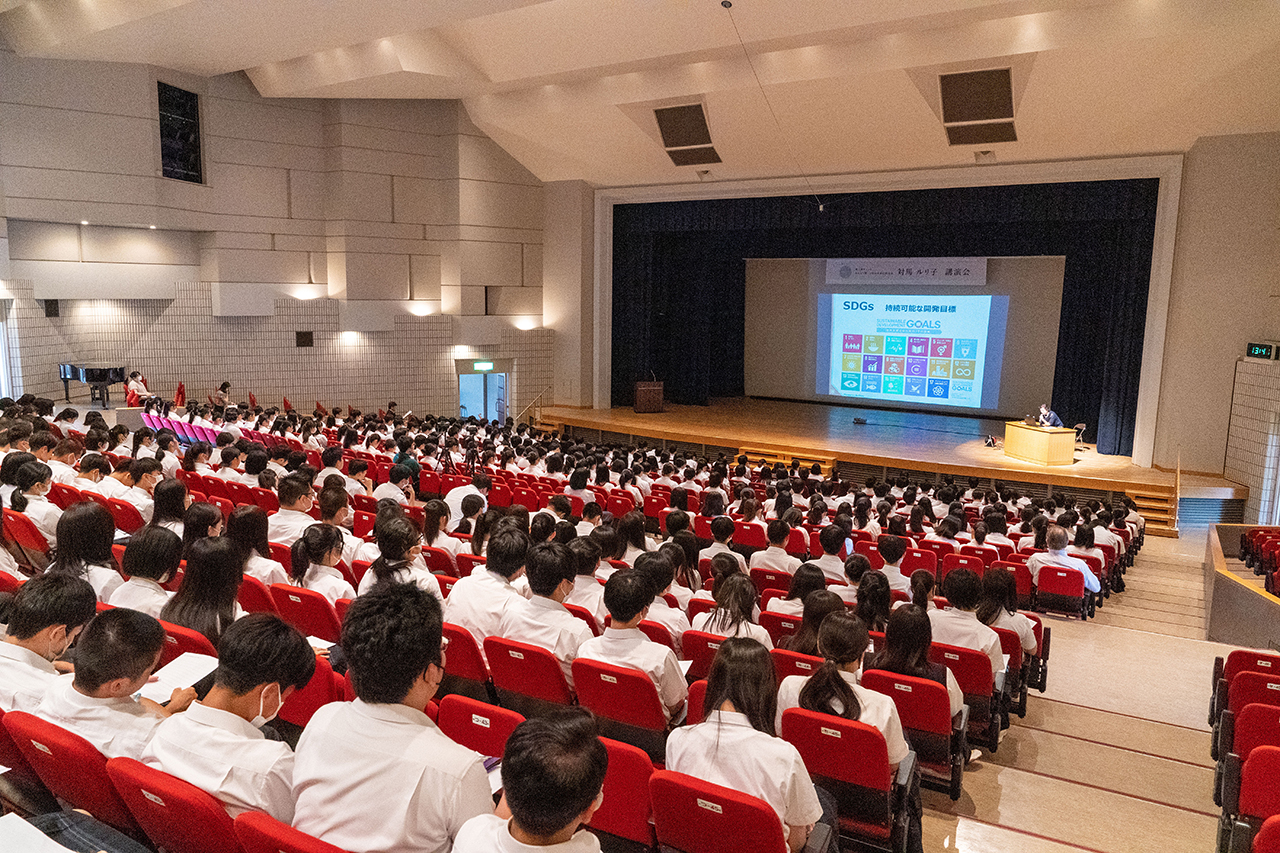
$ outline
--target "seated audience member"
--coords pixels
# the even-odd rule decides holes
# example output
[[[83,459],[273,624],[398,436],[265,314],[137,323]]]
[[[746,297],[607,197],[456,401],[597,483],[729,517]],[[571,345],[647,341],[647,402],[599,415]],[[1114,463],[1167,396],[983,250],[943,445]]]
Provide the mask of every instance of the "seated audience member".
[[[154,507],[149,524],[171,530],[179,536],[183,535],[185,514],[192,501],[184,482],[172,479],[163,479],[153,490]]]
[[[346,614],[340,641],[358,699],[327,704],[314,713],[298,744],[293,768],[294,828],[352,853],[407,853],[448,850],[464,824],[473,817],[494,812],[489,783],[480,756],[447,738],[423,711],[444,676],[445,655],[440,606],[434,598],[411,585],[391,583],[355,600]]]
[[[932,541],[944,543],[950,546],[952,553],[958,553],[962,543],[956,539],[960,529],[955,517],[947,516],[937,523],[932,531],[924,537],[924,541]]]
[[[47,462],[51,469],[53,482],[69,485],[74,485],[74,481],[77,477],[76,460],[79,454],[76,443],[68,439],[62,439],[55,445]]]
[[[932,628],[933,642],[968,648],[983,652],[991,661],[993,675],[1001,671],[1004,665],[999,637],[993,630],[980,622],[975,612],[982,594],[982,584],[977,574],[970,570],[959,568],[949,572],[943,582],[943,596],[948,600],[948,607],[943,610],[935,610],[928,613]]]
[[[224,537],[209,537],[195,543],[191,549],[181,585],[160,613],[159,618],[167,622],[191,629],[205,636],[216,649],[223,633],[244,613],[237,601],[238,591],[243,578],[243,556],[237,545]]]
[[[60,680],[48,690],[35,714],[84,738],[108,758],[123,756],[138,759],[162,719],[183,711],[195,699],[195,690],[189,687],[174,689],[167,705],[163,706],[144,698],[135,700],[133,696],[145,686],[157,666],[166,640],[164,630],[156,618],[132,609],[120,607],[108,610],[96,616],[84,630],[77,643],[74,678]]]
[[[907,676],[929,679],[945,686],[948,692],[951,716],[957,714],[964,705],[964,697],[951,671],[942,664],[930,662],[929,656],[930,648],[933,638],[931,621],[926,611],[913,605],[907,605],[892,612],[885,633],[885,645],[867,664],[866,669],[876,669]]]
[[[910,581],[901,571],[900,564],[906,552],[907,544],[905,540],[896,536],[883,535],[876,544],[880,554],[884,561],[884,566],[879,570],[889,583],[890,589],[905,593],[910,594]]]
[[[692,628],[687,615],[677,607],[669,605],[663,596],[669,593],[674,581],[674,567],[666,557],[656,552],[646,552],[637,556],[634,566],[634,570],[642,573],[650,582],[656,592],[649,608],[647,619],[663,626],[672,638],[677,655],[681,654],[682,647],[681,640],[684,632]]]
[[[1107,559],[1104,551],[1096,546],[1095,529],[1087,524],[1080,524],[1075,528],[1074,541],[1065,549],[1068,555],[1077,556],[1087,556],[1094,557],[1101,561],[1102,565],[1106,567]]]
[[[482,511],[487,508],[487,497],[492,485],[492,480],[488,475],[480,473],[473,475],[471,484],[455,487],[446,494],[444,500],[450,511],[449,530],[455,530],[463,517],[462,501],[469,495],[474,495],[480,497],[482,502]]]
[[[805,563],[798,568],[792,578],[790,586],[785,596],[773,599],[765,609],[768,611],[797,617],[802,616],[805,600],[810,593],[826,589],[825,577],[820,568],[811,563]],[[835,587],[832,591],[838,593],[841,587]]]
[[[496,635],[506,608],[524,597],[511,583],[524,574],[527,554],[530,546],[529,536],[514,526],[502,526],[491,535],[488,546],[487,561],[477,567],[477,571],[457,582],[446,601],[445,620],[471,632],[482,652],[485,637]]]
[[[351,531],[352,517],[349,503],[350,497],[344,488],[325,488],[314,498],[320,509],[321,523],[332,525],[337,528],[343,540],[343,561],[351,568],[355,559],[363,559],[361,553],[366,543]]]
[[[864,574],[859,583],[855,613],[871,631],[881,632],[885,629],[885,625],[890,614],[892,597],[888,582],[883,573],[872,571]]]
[[[571,667],[581,644],[593,636],[591,629],[562,605],[572,589],[577,568],[574,555],[566,545],[544,541],[530,547],[527,553],[525,574],[532,593],[532,598],[513,601],[504,609],[495,636],[531,644],[551,651],[559,662],[567,683],[572,689],[573,683]]]
[[[376,487],[372,495],[375,500],[391,499],[404,506],[417,505],[412,488],[413,473],[407,465],[392,465],[388,475],[388,481]]]
[[[637,509],[627,513],[618,521],[616,529],[625,546],[625,551],[620,559],[629,565],[634,566],[639,555],[656,550],[657,545],[645,532],[645,518],[642,512]]]
[[[750,559],[749,566],[752,570],[757,568],[794,574],[802,563],[798,558],[786,553],[785,549],[792,528],[784,522],[775,519],[769,523],[767,529],[768,547],[753,554]],[[818,566],[820,572],[822,567]]]
[[[895,705],[890,696],[860,687],[863,657],[869,645],[867,627],[853,615],[838,612],[828,616],[819,628],[818,647],[824,659],[824,665],[811,676],[792,675],[784,679],[779,685],[776,730],[781,732],[783,712],[790,708],[800,708],[863,722],[875,727],[884,735],[892,772],[896,773],[897,766],[906,756],[909,750]]]
[[[714,589],[715,609],[696,615],[693,621],[693,630],[726,637],[744,637],[755,640],[769,649],[773,648],[772,640],[767,630],[752,621],[752,616],[756,609],[757,596],[755,586],[747,576],[739,572],[728,577],[721,583],[717,583]]]
[[[608,612],[604,602],[604,587],[596,579],[596,572],[599,567],[601,559],[600,546],[589,537],[580,536],[568,543],[568,547],[573,556],[576,574],[573,591],[565,598],[565,603],[582,607],[592,614],[598,628],[602,628]]]
[[[360,580],[358,594],[363,595],[377,586],[396,583],[411,583],[435,597],[443,606],[444,600],[437,578],[421,563],[421,535],[408,519],[402,517],[388,518],[377,525],[376,536],[379,555]]]
[[[811,561],[819,567],[828,579],[844,582],[844,564],[839,555],[846,542],[847,535],[844,529],[837,524],[833,524],[823,528],[819,534],[819,542],[824,553],[821,557]]]
[[[482,814],[465,823],[454,842],[453,853],[517,853],[534,849],[562,853],[598,853],[601,842],[585,828],[603,801],[603,785],[608,763],[608,752],[596,734],[596,723],[588,711],[576,709],[521,723],[508,738],[502,759],[503,799],[512,816],[509,821],[492,814]]]
[[[277,491],[280,507],[278,511],[270,516],[268,522],[268,537],[270,542],[291,546],[307,528],[316,523],[315,519],[308,514],[313,504],[313,493],[310,485],[305,478],[292,475],[280,480]]]
[[[100,484],[103,478],[111,475],[111,468],[109,460],[104,456],[94,453],[86,453],[80,460],[77,466],[78,475],[71,485],[82,491],[90,491],[101,494]],[[4,497],[6,504],[8,495],[4,494],[6,487],[0,485],[0,496]]]
[[[342,559],[343,539],[339,528],[332,525],[313,522],[291,546],[290,582],[297,586],[320,593],[332,604],[341,598],[354,599],[357,593],[336,566]]]
[[[310,681],[316,667],[315,655],[302,634],[272,613],[248,614],[226,630],[218,645],[218,662],[213,685],[204,699],[192,703],[185,712],[162,721],[142,754],[142,762],[189,783],[217,798],[232,817],[247,811],[264,811],[283,823],[292,823],[295,808],[292,791],[294,754],[285,743],[265,738],[260,728],[276,717],[287,698]]]
[[[342,463],[343,453],[341,446],[336,445],[325,448],[321,455],[322,468],[318,473],[316,479],[322,484],[329,475],[336,475],[342,477],[343,487],[351,496],[367,494],[363,484],[349,477],[341,471],[339,467]]]
[[[15,488],[8,501],[8,507],[26,516],[47,541],[51,552],[57,548],[57,525],[63,511],[46,497],[51,487],[52,473],[49,467],[41,462],[33,461],[23,464],[18,470],[15,477]]]
[[[576,530],[580,537],[588,536],[594,529],[600,525],[603,513],[602,509],[596,501],[592,500],[585,503],[582,516],[582,520],[577,523]]]
[[[133,484],[120,498],[133,505],[138,511],[145,522],[150,522],[153,514],[154,506],[154,490],[163,478],[162,464],[152,457],[135,459],[128,467]]]
[[[900,601],[893,604],[893,610],[911,603],[926,610],[934,610],[937,606],[934,600],[936,585],[935,579],[932,573],[925,569],[920,569],[912,573],[910,580],[911,588],[910,600]]]
[[[632,569],[617,572],[609,578],[604,589],[605,603],[612,620],[611,626],[604,629],[601,636],[586,640],[579,648],[577,657],[640,670],[654,682],[668,720],[682,710],[688,694],[688,687],[674,653],[665,645],[653,642],[639,630],[638,624],[645,619],[654,598],[652,583],[644,573]]]
[[[1001,568],[988,568],[982,578],[983,596],[976,611],[978,620],[991,627],[1011,630],[1017,632],[1023,652],[1029,654],[1036,652],[1037,646],[1032,620],[1017,610],[1017,591],[1015,578],[1008,570]]]
[[[857,590],[864,575],[872,570],[869,558],[862,554],[853,553],[845,560],[844,567],[846,582],[844,586],[838,585],[830,587],[831,591],[835,593],[848,604],[856,604],[857,598]]]
[[[35,577],[20,586],[9,605],[7,633],[0,645],[0,710],[34,712],[59,674],[54,662],[64,654],[96,613],[96,599],[93,589],[87,581],[69,574],[52,573]]]
[[[115,533],[114,523],[110,513],[100,505],[89,501],[82,501],[71,506],[62,515],[58,522],[59,547],[54,562],[46,569],[47,573],[61,573],[83,578],[92,585],[100,601],[106,602],[114,592],[124,581],[114,565],[111,549]]]
[[[771,656],[763,646],[744,638],[730,638],[722,643],[711,664],[704,707],[704,722],[675,729],[669,737],[666,750],[666,768],[763,799],[777,812],[790,850],[801,850],[824,811],[800,754],[794,746],[774,735],[777,703],[777,685]]]
[[[1067,553],[1068,534],[1064,528],[1055,524],[1049,526],[1045,534],[1047,553],[1034,553],[1028,559],[1027,566],[1032,578],[1033,585],[1038,585],[1039,572],[1046,566],[1076,569],[1082,573],[1086,590],[1091,593],[1100,592],[1101,586],[1097,577],[1084,561]]]
[[[228,445],[221,448],[219,452],[220,465],[214,476],[225,481],[242,482],[240,473],[237,467],[240,463],[241,453],[235,446]]]
[[[421,541],[424,547],[436,548],[446,553],[451,564],[456,570],[456,556],[466,548],[463,540],[450,536],[447,531],[449,512],[448,506],[439,499],[428,501],[424,504],[425,523]]]
[[[158,527],[146,526],[133,535],[126,547],[122,559],[122,570],[129,578],[112,593],[107,603],[117,608],[129,608],[157,617],[172,595],[160,585],[175,577],[182,559],[182,540],[171,531]]]
[[[270,557],[270,545],[267,537],[268,517],[260,507],[248,505],[236,507],[229,518],[225,537],[239,547],[243,560],[243,573],[269,586],[275,583],[288,583],[288,577],[280,563]]]
[[[710,559],[718,553],[727,553],[735,558],[744,572],[747,570],[747,561],[742,555],[731,550],[729,546],[732,540],[735,528],[733,520],[726,516],[721,515],[714,518],[710,523],[711,533],[714,540],[710,546],[699,553],[699,559]]]
[[[839,596],[829,590],[819,590],[809,594],[804,601],[804,609],[800,628],[795,634],[783,637],[777,647],[794,652],[818,657],[817,641],[819,627],[829,613],[844,612],[845,606]]]
[[[183,556],[185,560],[195,542],[203,539],[221,536],[224,524],[224,517],[221,511],[216,505],[205,502],[195,502],[189,506],[183,518]]]

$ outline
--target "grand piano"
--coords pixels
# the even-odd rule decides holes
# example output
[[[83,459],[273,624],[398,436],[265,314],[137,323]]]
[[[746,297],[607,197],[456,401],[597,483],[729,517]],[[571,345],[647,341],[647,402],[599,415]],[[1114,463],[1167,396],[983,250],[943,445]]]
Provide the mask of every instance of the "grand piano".
[[[74,380],[90,385],[91,403],[99,403],[105,409],[110,407],[109,394],[109,385],[116,383],[123,383],[127,380],[125,367],[94,366],[67,364],[59,364],[59,376],[64,386],[64,398],[69,402],[69,383]]]

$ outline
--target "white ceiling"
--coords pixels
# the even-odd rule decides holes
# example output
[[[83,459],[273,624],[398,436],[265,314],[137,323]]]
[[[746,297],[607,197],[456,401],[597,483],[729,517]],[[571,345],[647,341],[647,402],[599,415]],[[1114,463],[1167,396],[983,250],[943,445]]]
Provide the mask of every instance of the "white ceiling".
[[[717,0],[75,0],[0,0],[0,35],[14,51],[26,56],[147,63],[205,76],[244,71],[266,97],[462,98],[474,122],[542,180],[582,179],[603,186],[697,181],[697,167],[674,167],[657,141],[652,106],[703,102],[722,163],[711,166],[707,180],[896,170],[972,164],[976,148],[993,150],[1001,163],[1186,151],[1199,136],[1280,131],[1280,4],[1272,0],[735,0],[728,10]],[[1014,66],[1018,142],[956,147],[948,146],[937,110],[936,75],[941,71]]]

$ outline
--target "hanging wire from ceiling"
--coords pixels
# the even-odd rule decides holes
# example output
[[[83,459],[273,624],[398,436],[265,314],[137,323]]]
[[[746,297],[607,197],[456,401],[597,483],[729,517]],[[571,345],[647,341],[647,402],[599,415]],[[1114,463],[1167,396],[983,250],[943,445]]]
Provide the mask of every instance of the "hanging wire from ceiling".
[[[778,135],[787,151],[795,170],[802,178],[807,186],[809,195],[813,196],[819,212],[824,212],[825,204],[816,192],[807,173],[801,166],[789,138],[783,131],[775,109],[762,83],[751,56],[746,46],[735,19],[732,0],[720,0],[720,4],[727,12],[737,40],[758,88],[769,110]]]

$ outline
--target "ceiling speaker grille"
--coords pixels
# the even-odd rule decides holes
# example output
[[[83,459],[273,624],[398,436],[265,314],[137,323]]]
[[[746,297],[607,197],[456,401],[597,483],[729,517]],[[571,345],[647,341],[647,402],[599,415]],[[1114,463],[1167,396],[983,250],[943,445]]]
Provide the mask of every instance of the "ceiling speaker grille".
[[[654,113],[665,148],[675,148],[710,145],[712,141],[704,112],[701,104],[688,105],[655,109]]]

